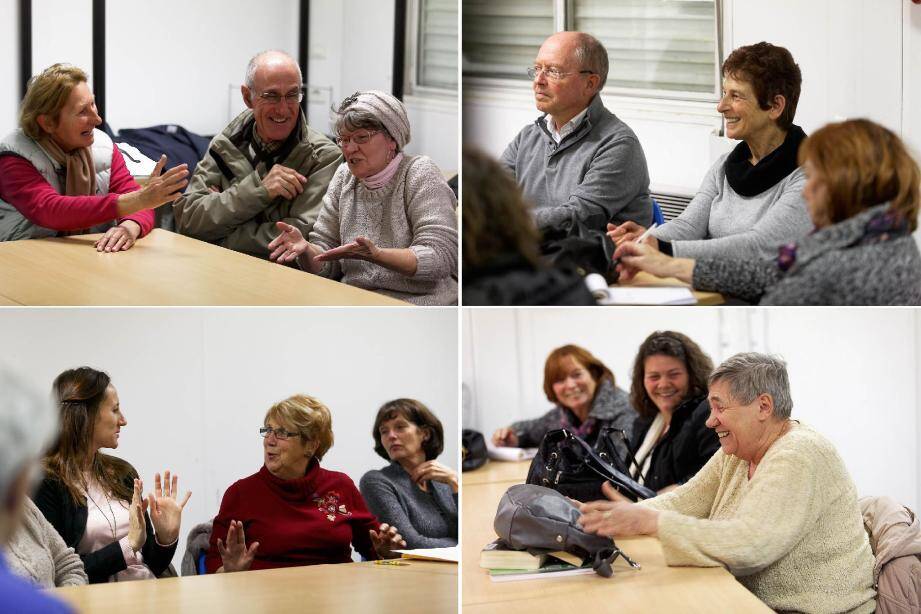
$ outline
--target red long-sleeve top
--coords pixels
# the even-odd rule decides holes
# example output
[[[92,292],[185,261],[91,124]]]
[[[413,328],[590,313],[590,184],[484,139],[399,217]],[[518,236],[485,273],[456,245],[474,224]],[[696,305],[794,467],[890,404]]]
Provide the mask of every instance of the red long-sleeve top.
[[[36,225],[60,231],[72,231],[91,227],[117,218],[117,200],[119,195],[139,190],[140,188],[128,171],[120,151],[113,145],[109,193],[103,196],[67,196],[59,194],[29,161],[19,156],[11,155],[0,156],[0,198],[14,206],[23,216]],[[119,223],[125,220],[132,220],[140,226],[142,237],[154,227],[155,219],[153,210],[145,210],[117,219]]]
[[[263,466],[260,471],[231,485],[225,493],[218,514],[214,519],[209,548],[205,561],[207,573],[214,573],[223,563],[216,545],[219,537],[225,542],[231,519],[242,522],[247,546],[257,541],[259,545],[251,570],[318,564],[351,562],[350,544],[367,559],[378,559],[368,532],[379,527],[377,520],[367,508],[361,495],[351,479],[343,473],[323,470],[314,459],[303,478],[286,480],[275,477]]]

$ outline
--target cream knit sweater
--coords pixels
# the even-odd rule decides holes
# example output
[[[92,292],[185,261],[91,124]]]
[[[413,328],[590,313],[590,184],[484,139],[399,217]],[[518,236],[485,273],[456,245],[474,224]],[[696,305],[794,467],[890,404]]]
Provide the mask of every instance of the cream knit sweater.
[[[658,531],[668,565],[723,566],[771,608],[780,611],[823,612],[873,612],[875,608],[873,581],[873,557],[858,506],[856,489],[844,465],[831,443],[811,428],[794,422],[792,428],[769,448],[750,481],[748,477],[749,463],[719,450],[694,478],[674,491],[641,504],[660,511]]]

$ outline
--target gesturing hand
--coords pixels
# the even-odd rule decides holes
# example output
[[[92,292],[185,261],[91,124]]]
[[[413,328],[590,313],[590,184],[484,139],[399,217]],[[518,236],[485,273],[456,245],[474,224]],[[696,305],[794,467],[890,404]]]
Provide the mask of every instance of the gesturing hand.
[[[269,260],[276,261],[282,263],[291,261],[309,250],[311,246],[298,228],[292,225],[280,221],[275,224],[280,233],[267,245],[270,251]]]
[[[151,174],[147,184],[140,193],[145,209],[152,209],[173,201],[180,196],[180,192],[189,184],[187,180],[188,174],[188,164],[181,164],[162,174],[162,170],[167,161],[167,157],[164,153],[160,158]]]
[[[224,572],[246,571],[250,568],[255,557],[256,552],[259,546],[259,542],[254,542],[247,548],[245,541],[245,536],[242,522],[231,520],[227,535],[226,547],[219,537],[217,541],[218,550],[223,562],[222,568]]]
[[[141,232],[140,225],[132,220],[125,220],[120,224],[109,229],[101,238],[96,241],[95,246],[98,252],[116,252],[130,249],[134,244]]]
[[[374,262],[379,261],[380,250],[371,240],[364,237],[357,237],[354,241],[326,251],[316,257],[316,260],[322,262],[345,259],[356,259]]]
[[[286,199],[292,200],[304,191],[304,186],[307,182],[307,178],[296,171],[292,169],[276,163],[261,180],[263,186],[267,191],[269,195],[273,199],[280,196]]]
[[[638,535],[656,535],[658,527],[658,512],[633,503],[616,491],[610,483],[605,482],[602,487],[603,494],[610,500],[606,501],[602,500],[578,504],[582,516],[577,521],[584,531],[610,537],[626,537]]]
[[[370,530],[369,533],[374,547],[377,554],[383,558],[398,558],[399,555],[392,552],[393,550],[405,548],[407,544],[398,531],[396,527],[384,523],[379,526],[379,531]]]
[[[129,526],[128,539],[129,547],[136,552],[140,551],[146,542],[146,522],[144,514],[147,502],[142,495],[143,484],[141,480],[136,478],[134,484],[132,499],[129,508]]]
[[[454,492],[458,492],[458,482],[456,472],[433,459],[419,464],[410,474],[411,479],[421,487],[427,481],[433,481],[445,483],[451,486]]]
[[[165,485],[161,483],[161,473],[155,473],[155,485],[154,492],[148,494],[149,510],[151,521],[155,530],[158,541],[163,545],[170,545],[177,540],[180,528],[182,512],[191,495],[189,490],[180,504],[177,500],[178,488],[178,475],[171,475],[168,469],[164,473]]]

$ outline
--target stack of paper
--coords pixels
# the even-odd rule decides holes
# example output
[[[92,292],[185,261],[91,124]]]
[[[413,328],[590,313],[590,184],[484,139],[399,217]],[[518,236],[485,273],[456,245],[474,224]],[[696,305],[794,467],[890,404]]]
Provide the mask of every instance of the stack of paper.
[[[487,441],[487,451],[489,459],[500,461],[518,461],[529,460],[535,457],[538,449],[536,448],[495,447],[490,441]]]

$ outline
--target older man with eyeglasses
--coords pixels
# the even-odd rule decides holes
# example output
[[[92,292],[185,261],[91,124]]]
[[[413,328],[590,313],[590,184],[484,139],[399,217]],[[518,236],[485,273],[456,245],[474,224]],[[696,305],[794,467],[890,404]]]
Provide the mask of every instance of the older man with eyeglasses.
[[[522,130],[505,150],[501,160],[514,174],[526,197],[534,206],[534,214],[538,229],[545,233],[549,230],[571,232],[580,226],[603,231],[608,222],[620,223],[629,220],[648,226],[652,219],[652,202],[648,190],[649,178],[645,156],[637,137],[627,125],[604,107],[599,94],[607,79],[608,59],[605,47],[594,36],[579,32],[557,32],[544,42],[528,74],[533,80],[536,108],[544,114]]]
[[[300,68],[292,57],[282,51],[266,51],[250,59],[241,93],[248,109],[237,117],[211,142],[208,153],[198,165],[185,194],[173,204],[176,227],[180,233],[263,258],[269,255],[268,243],[275,237],[276,222],[287,223],[308,234],[317,218],[326,189],[343,158],[338,147],[322,134],[308,126],[300,108],[304,90]]]

